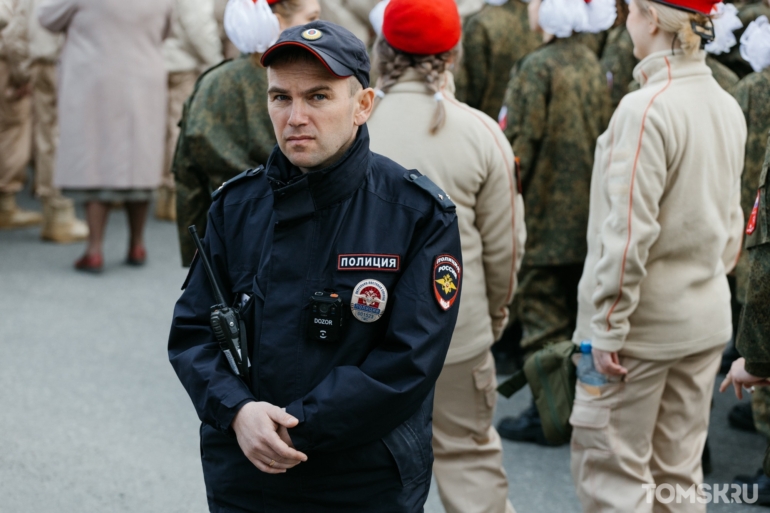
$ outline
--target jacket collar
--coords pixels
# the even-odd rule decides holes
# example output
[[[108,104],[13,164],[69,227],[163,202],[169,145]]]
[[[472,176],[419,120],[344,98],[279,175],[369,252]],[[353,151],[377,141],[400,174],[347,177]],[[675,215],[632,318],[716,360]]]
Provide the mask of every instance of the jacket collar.
[[[690,56],[685,56],[683,50],[674,50],[673,55],[671,50],[665,50],[649,55],[636,66],[633,73],[635,79],[643,88],[647,85],[679,78],[701,75],[711,75],[711,69],[705,64],[706,52],[701,50]]]
[[[326,168],[305,174],[290,162],[277,144],[273,150],[266,165],[268,179],[274,192],[274,208],[280,220],[304,217],[348,198],[360,187],[366,177],[370,157],[368,128],[363,124],[359,129],[353,144],[337,162]]]

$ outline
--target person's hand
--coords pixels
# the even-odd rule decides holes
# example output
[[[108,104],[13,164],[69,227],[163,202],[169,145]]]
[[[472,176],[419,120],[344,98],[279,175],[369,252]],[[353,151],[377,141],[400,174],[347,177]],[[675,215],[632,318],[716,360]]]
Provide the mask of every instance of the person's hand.
[[[734,388],[737,399],[743,399],[743,387],[748,389],[754,386],[766,386],[770,385],[770,381],[766,378],[759,378],[748,373],[745,369],[745,358],[739,358],[733,362],[731,368],[726,377],[721,384],[719,390],[723,392],[732,384]]]
[[[620,365],[618,354],[617,352],[608,352],[593,348],[592,353],[595,367],[598,372],[607,376],[625,376],[628,374],[628,370]]]
[[[307,455],[294,449],[286,440],[291,441],[287,429],[297,425],[298,420],[280,408],[265,402],[249,402],[240,409],[232,423],[240,447],[244,454],[260,471],[271,474],[285,473],[289,469],[307,460]]]

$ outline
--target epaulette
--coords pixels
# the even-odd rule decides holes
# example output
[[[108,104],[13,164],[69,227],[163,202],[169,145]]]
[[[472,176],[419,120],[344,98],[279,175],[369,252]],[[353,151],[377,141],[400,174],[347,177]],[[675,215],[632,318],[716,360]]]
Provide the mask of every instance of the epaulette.
[[[221,186],[213,192],[211,196],[212,200],[216,200],[222,192],[233,184],[242,180],[246,178],[252,178],[260,175],[264,170],[264,166],[261,165],[256,168],[250,169],[243,172],[227,181],[223,182]]]
[[[426,176],[421,174],[415,170],[410,170],[403,176],[407,181],[416,185],[428,193],[433,199],[439,203],[443,210],[448,211],[454,211],[456,208],[449,195],[440,188]]]

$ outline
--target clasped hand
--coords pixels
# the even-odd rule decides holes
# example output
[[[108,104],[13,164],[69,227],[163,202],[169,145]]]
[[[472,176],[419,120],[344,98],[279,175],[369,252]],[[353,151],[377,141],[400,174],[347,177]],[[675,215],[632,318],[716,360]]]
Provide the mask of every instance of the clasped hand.
[[[249,402],[240,409],[232,423],[240,447],[245,455],[260,471],[271,474],[279,474],[307,460],[307,456],[295,449],[288,433],[288,428],[295,427],[298,423],[297,419],[280,408],[265,402]]]

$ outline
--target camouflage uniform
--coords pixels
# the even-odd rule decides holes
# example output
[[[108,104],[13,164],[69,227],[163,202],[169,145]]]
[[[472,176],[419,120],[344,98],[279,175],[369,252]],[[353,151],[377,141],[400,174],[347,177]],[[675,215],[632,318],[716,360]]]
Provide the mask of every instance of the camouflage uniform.
[[[456,98],[496,119],[500,111],[511,69],[518,60],[538,48],[542,43],[542,37],[529,29],[527,5],[519,0],[509,0],[501,6],[485,5],[483,9],[468,19],[463,29],[463,47],[464,55],[461,66],[456,72]]]
[[[538,349],[548,341],[569,339],[572,334],[577,308],[574,300],[587,249],[586,234],[589,206],[589,193],[596,139],[606,129],[609,117],[610,101],[605,75],[594,53],[574,36],[564,39],[555,39],[521,60],[513,69],[504,102],[507,113],[506,134],[520,163],[520,178],[524,195],[528,237],[518,292],[519,314],[523,328],[522,348],[529,353]]]
[[[746,359],[746,371],[758,377],[770,377],[770,311],[768,307],[770,300],[770,200],[767,196],[768,176],[768,168],[770,164],[770,143],[766,149],[764,162],[759,181],[759,199],[756,209],[748,220],[746,247],[748,255],[749,269],[748,284],[744,308],[739,327],[737,341],[737,349]],[[769,404],[767,400],[768,390],[755,394],[761,409],[766,410]],[[764,471],[770,476],[770,449],[765,456]],[[766,434],[767,425],[760,419],[759,423],[755,417],[758,429]]]
[[[276,142],[273,127],[267,111],[267,73],[251,56],[243,55],[232,61],[227,61],[211,69],[198,80],[194,92],[185,105],[173,166],[177,187],[177,219],[183,265],[189,266],[195,250],[187,229],[193,223],[202,235],[205,230],[207,215],[211,202],[211,193],[225,181],[247,169],[265,163]]]
[[[633,54],[634,44],[624,24],[610,29],[607,40],[600,61],[603,69],[607,75],[613,109],[616,109],[622,97],[629,92],[629,85],[634,81],[633,70],[639,61]]]
[[[575,39],[586,46],[599,58],[603,54],[609,35],[609,30],[596,33],[583,33],[573,34]]]
[[[743,24],[743,28],[735,31],[736,39],[739,41],[746,28],[749,24],[760,16],[764,15],[770,18],[770,7],[762,1],[755,3],[750,3],[739,8],[738,16]],[[753,72],[753,70],[748,62],[743,59],[740,54],[740,44],[736,44],[728,53],[722,54],[716,57],[720,62],[724,64],[741,78]]]
[[[742,177],[742,189],[741,202],[744,214],[744,219],[748,222],[757,194],[757,185],[762,168],[768,133],[770,129],[770,67],[759,73],[752,73],[740,81],[733,89],[733,93],[744,113],[747,123],[748,133],[745,157],[745,165]],[[744,303],[748,270],[748,259],[745,251],[738,264],[736,271],[738,290],[737,296],[740,303]]]
[[[742,192],[741,201],[744,213],[744,218],[748,223],[757,195],[757,187],[762,169],[768,133],[770,129],[770,67],[759,73],[752,73],[741,80],[735,87],[733,93],[745,114],[748,130],[744,171],[742,177]],[[756,429],[770,438],[770,390],[763,387],[758,387],[752,398],[752,408]],[[744,304],[749,270],[748,252],[743,252],[736,268],[736,273],[738,290],[737,297],[739,303]]]

